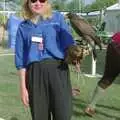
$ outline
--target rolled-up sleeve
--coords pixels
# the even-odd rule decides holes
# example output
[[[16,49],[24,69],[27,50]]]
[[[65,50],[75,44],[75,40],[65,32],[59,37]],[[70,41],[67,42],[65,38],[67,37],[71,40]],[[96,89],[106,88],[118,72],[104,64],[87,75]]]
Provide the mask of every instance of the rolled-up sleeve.
[[[76,44],[74,39],[73,38],[68,25],[65,21],[64,17],[61,13],[60,15],[60,35],[61,45],[64,51],[66,48],[67,48],[71,45]]]

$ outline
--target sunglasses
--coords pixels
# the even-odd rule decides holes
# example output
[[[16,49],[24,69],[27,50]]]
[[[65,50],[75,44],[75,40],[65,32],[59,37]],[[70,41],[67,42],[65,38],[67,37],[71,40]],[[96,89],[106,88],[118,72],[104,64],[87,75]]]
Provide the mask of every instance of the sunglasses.
[[[39,0],[40,4],[41,3],[44,3],[48,0]],[[34,3],[38,1],[38,0],[29,0],[33,3]]]

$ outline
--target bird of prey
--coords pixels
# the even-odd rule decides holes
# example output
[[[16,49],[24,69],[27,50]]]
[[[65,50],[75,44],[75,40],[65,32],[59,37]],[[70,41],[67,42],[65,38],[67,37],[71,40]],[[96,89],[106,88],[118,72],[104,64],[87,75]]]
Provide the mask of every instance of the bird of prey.
[[[96,51],[95,46],[97,45],[101,50],[102,48],[101,41],[99,37],[96,36],[96,32],[92,26],[85,20],[81,17],[77,15],[74,13],[69,13],[65,15],[69,18],[67,19],[70,19],[70,22],[73,28],[77,34],[83,38],[83,40],[87,40],[86,41],[92,48],[93,56],[95,60],[97,56],[96,54]]]

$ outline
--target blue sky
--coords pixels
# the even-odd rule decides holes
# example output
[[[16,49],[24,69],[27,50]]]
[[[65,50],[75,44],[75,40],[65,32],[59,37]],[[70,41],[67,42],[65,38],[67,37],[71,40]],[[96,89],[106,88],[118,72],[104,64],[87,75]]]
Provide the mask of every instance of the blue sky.
[[[82,1],[86,4],[84,5],[90,4],[96,0],[80,0]],[[71,1],[73,0],[69,0],[67,1]]]
[[[85,4],[90,4],[96,0],[84,0]]]

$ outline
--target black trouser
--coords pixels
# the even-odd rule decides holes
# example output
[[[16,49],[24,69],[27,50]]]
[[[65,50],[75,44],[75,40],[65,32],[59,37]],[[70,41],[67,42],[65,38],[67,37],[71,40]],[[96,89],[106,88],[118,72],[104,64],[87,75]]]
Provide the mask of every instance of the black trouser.
[[[103,88],[107,88],[108,86],[112,84],[112,83],[118,75],[120,72],[120,43],[117,43],[113,42],[109,44],[107,48],[106,59],[105,63],[105,67],[104,74],[102,78],[98,83],[99,86]]]
[[[48,59],[46,60],[41,61],[43,62],[36,62],[29,65],[27,72],[27,86],[29,94],[29,99],[32,116],[32,119],[35,120],[51,120],[51,112],[53,120],[70,120],[72,112],[71,86],[70,80],[69,73],[68,65],[58,60],[54,60]]]

